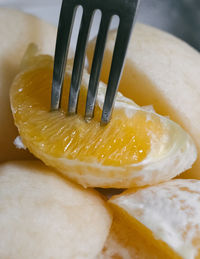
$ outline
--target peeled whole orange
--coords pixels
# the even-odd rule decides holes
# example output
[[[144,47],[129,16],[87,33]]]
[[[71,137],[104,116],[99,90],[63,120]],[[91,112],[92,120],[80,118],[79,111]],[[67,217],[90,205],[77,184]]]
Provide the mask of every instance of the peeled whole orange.
[[[94,259],[101,251],[109,231],[112,220],[112,216],[105,202],[97,192],[93,190],[86,190],[79,185],[74,184],[55,173],[55,170],[47,167],[42,163],[38,161],[16,161],[0,164],[0,216],[0,259],[10,258],[21,259],[48,259],[52,258],[57,259]]]

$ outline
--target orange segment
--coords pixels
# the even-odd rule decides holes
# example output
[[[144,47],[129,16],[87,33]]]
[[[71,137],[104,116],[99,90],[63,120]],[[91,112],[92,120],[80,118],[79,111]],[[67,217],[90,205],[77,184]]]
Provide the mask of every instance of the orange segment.
[[[41,159],[47,164],[55,167],[66,175],[87,186],[114,187],[120,188],[139,184],[140,185],[148,184],[165,180],[174,176],[191,166],[196,156],[195,148],[190,138],[178,125],[159,115],[153,112],[146,111],[138,106],[132,101],[119,94],[116,99],[116,103],[111,122],[106,127],[101,127],[99,123],[103,104],[103,98],[105,94],[105,87],[101,82],[99,89],[94,117],[92,121],[86,123],[83,117],[84,113],[89,75],[85,72],[83,78],[79,101],[78,111],[78,115],[72,116],[66,116],[66,109],[69,90],[70,74],[71,67],[68,68],[64,85],[61,109],[55,112],[49,112],[50,108],[50,101],[52,74],[52,66],[53,62],[50,56],[29,56],[25,60],[23,65],[24,69],[14,81],[11,91],[11,103],[15,121],[24,143],[30,150],[34,154]],[[173,157],[172,161],[166,173],[156,167],[156,161],[162,168],[166,157],[169,157],[169,152]],[[147,166],[155,162],[155,166],[148,171]],[[153,176],[155,170],[159,175],[156,180]],[[145,181],[145,173],[149,175]]]
[[[104,248],[101,253],[98,259],[131,259],[135,258],[142,259],[172,259],[166,256],[166,253],[163,253],[163,251],[159,250],[145,239],[145,232],[141,233],[136,230],[130,223],[130,218],[124,213],[115,207],[113,215],[113,221],[109,235],[105,243]]]
[[[86,92],[86,88],[82,88],[78,110],[80,115],[69,117],[66,116],[67,99],[66,83],[63,91],[64,93],[62,101],[61,111],[52,113],[47,113],[50,108],[52,71],[51,67],[41,67],[27,72],[22,75],[18,81],[18,85],[23,86],[18,91],[14,99],[13,106],[20,104],[14,118],[23,124],[22,131],[30,136],[37,143],[46,143],[43,147],[43,152],[58,157],[64,155],[70,159],[79,159],[80,161],[100,163],[104,165],[112,165],[117,166],[137,163],[143,160],[149,152],[151,139],[147,132],[153,131],[159,141],[162,136],[163,127],[160,121],[156,116],[152,115],[152,120],[147,120],[147,113],[142,111],[137,111],[132,120],[128,119],[122,119],[127,115],[122,111],[114,111],[114,120],[105,127],[99,127],[100,113],[97,108],[93,122],[85,123],[83,118]],[[72,127],[69,126],[73,119]],[[140,128],[144,128],[143,132]]]
[[[110,203],[117,216],[118,217],[129,226],[130,231],[128,232],[134,235],[137,231],[139,234],[139,239],[136,240],[136,246],[138,241],[141,243],[141,236],[144,240],[145,249],[148,249],[155,254],[155,258],[169,258],[200,259],[200,185],[200,181],[194,180],[174,180],[154,186],[138,189],[133,189],[111,198]],[[129,242],[125,242],[126,246],[130,250]],[[158,253],[164,256],[158,257]],[[118,233],[120,237],[122,235]]]

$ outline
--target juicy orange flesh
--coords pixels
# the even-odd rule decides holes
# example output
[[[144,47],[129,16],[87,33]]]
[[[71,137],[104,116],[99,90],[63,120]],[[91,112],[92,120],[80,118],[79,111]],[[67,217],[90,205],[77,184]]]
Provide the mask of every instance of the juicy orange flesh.
[[[154,135],[154,141],[159,141],[163,134],[163,127],[158,116],[153,114],[149,115],[144,111],[136,111],[131,118],[127,117],[125,112],[121,109],[114,109],[111,122],[106,126],[100,126],[100,120],[101,112],[100,107],[96,106],[94,118],[91,122],[87,123],[83,119],[86,95],[86,88],[82,87],[80,93],[78,109],[78,115],[72,116],[66,116],[66,111],[69,88],[70,76],[67,75],[64,85],[61,109],[55,112],[50,112],[51,87],[52,75],[52,61],[43,63],[41,56],[38,56],[40,64],[35,68],[28,69],[19,75],[12,88],[11,94],[12,106],[15,111],[14,113],[15,121],[23,140],[24,144],[29,148],[29,144],[34,145],[37,150],[45,153],[54,157],[63,157],[69,159],[75,159],[86,162],[96,162],[105,165],[110,165],[114,166],[134,164],[139,162],[146,158],[151,148],[151,136]]]

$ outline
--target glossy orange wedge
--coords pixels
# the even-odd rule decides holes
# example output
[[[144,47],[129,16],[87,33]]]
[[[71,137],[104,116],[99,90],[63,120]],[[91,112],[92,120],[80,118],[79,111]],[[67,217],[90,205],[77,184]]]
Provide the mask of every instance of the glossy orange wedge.
[[[23,68],[14,81],[11,88],[10,97],[12,110],[16,126],[17,126],[24,144],[34,155],[42,160],[46,164],[55,168],[68,177],[85,186],[125,188],[133,186],[152,184],[168,180],[191,167],[196,158],[196,149],[189,135],[178,125],[167,118],[159,115],[152,111],[148,111],[137,105],[132,101],[124,97],[119,93],[117,96],[114,110],[111,122],[106,126],[102,127],[99,122],[106,88],[104,84],[100,82],[94,118],[91,122],[86,123],[83,116],[84,112],[89,74],[84,72],[81,90],[79,100],[78,115],[72,116],[66,116],[66,111],[69,88],[71,65],[67,69],[66,76],[64,85],[61,109],[55,112],[50,112],[50,100],[53,62],[50,56],[36,55],[29,49],[23,63]]]

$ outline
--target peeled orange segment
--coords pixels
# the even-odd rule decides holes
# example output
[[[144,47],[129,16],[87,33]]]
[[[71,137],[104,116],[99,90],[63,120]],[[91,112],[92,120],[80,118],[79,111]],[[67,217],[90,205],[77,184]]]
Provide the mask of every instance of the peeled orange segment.
[[[89,75],[84,72],[82,85],[79,100],[78,115],[72,116],[66,116],[67,105],[71,67],[68,67],[63,92],[62,104],[60,111],[50,112],[50,101],[53,60],[50,56],[30,56],[23,65],[23,70],[16,78],[13,83],[10,94],[12,111],[23,142],[34,155],[46,163],[46,164],[55,168],[65,175],[81,184],[85,186],[126,188],[137,185],[144,185],[156,183],[170,179],[185,170],[191,167],[196,158],[196,149],[189,135],[180,127],[172,121],[153,112],[143,109],[130,100],[124,97],[120,94],[117,95],[115,106],[111,122],[106,126],[102,127],[99,123],[106,89],[104,84],[100,82],[95,112],[93,120],[87,123],[83,119]]]
[[[125,218],[123,214],[118,211],[114,211],[113,216],[113,221],[110,232],[106,241],[103,249],[98,258],[99,259],[131,259],[135,258],[140,259],[167,259],[166,254],[154,247],[146,241],[144,236],[133,228],[130,225],[129,219]]]
[[[154,186],[138,189],[133,189],[111,198],[110,203],[113,207],[114,211],[121,217],[121,220],[126,220],[127,224],[136,231],[137,231],[144,237],[146,244],[166,254],[166,256],[159,258],[173,258],[196,259],[200,258],[200,181],[196,180],[182,180],[177,179]]]
[[[166,115],[179,124],[191,135],[197,147],[198,153],[200,153],[200,89],[199,85],[200,65],[200,53],[183,41],[165,32],[149,26],[141,24],[136,24],[131,37],[126,60],[122,77],[120,82],[119,89],[125,96],[132,99],[139,105],[153,105],[155,109],[159,114]],[[115,35],[116,31],[113,31],[108,34],[107,45],[105,51],[105,56],[102,70],[101,79],[103,82],[107,82],[112,55],[115,42]],[[191,169],[185,175],[185,177],[192,178],[196,178],[200,179],[200,155],[197,161]],[[90,66],[91,67],[93,52],[95,45],[95,39],[89,43],[87,52]]]
[[[95,190],[86,190],[80,186],[70,182],[55,173],[56,172],[37,161],[16,161],[2,164],[0,167],[0,224],[0,258],[31,259],[48,259],[52,258],[57,259],[94,259],[101,251],[108,234],[112,220],[112,216],[105,202]]]

